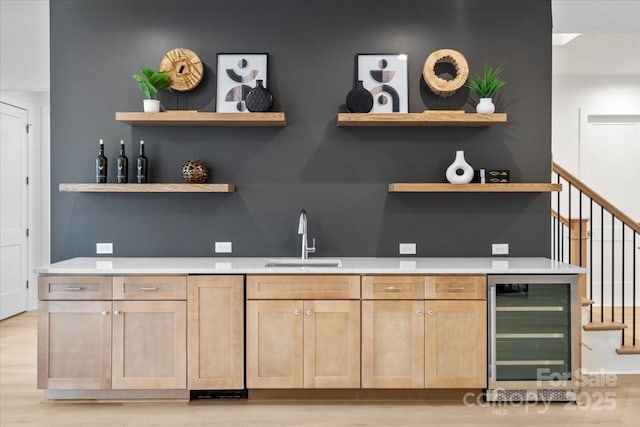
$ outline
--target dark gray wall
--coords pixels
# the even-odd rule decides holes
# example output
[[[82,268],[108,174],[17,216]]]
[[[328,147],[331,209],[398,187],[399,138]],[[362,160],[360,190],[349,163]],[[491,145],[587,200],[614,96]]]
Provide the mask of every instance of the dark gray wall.
[[[231,240],[236,256],[298,256],[297,220],[301,207],[308,210],[310,236],[317,238],[318,256],[395,256],[400,242],[417,242],[419,256],[489,256],[491,242],[509,242],[513,256],[548,256],[550,247],[549,194],[388,194],[389,182],[441,182],[456,150],[463,149],[471,166],[510,169],[513,181],[544,182],[550,178],[551,42],[551,8],[548,0],[438,0],[331,0],[311,1],[289,0],[164,1],[150,0],[51,0],[52,204],[52,261],[95,254],[95,242],[114,242],[115,256],[210,256],[214,240]],[[443,128],[337,128],[336,117],[352,84],[355,53],[407,53],[409,57],[409,111],[418,112],[428,108],[473,110],[466,88],[447,100],[431,95],[421,78],[422,65],[429,53],[442,47],[463,51],[472,70],[479,71],[484,63],[505,63],[504,76],[508,83],[496,99],[497,109],[509,113],[509,123],[485,129]],[[284,128],[131,127],[114,121],[114,111],[141,111],[141,97],[130,75],[143,66],[157,68],[163,54],[176,47],[191,48],[206,65],[203,84],[180,99],[181,106],[215,111],[216,54],[220,52],[267,52],[269,56],[269,88],[276,97],[275,110],[287,112],[288,125]],[[199,158],[210,164],[213,182],[229,182],[239,186],[235,194],[117,194],[61,193],[56,190],[61,182],[93,182],[97,139],[104,137],[113,180],[118,139],[126,139],[129,159],[135,159],[138,140],[145,139],[154,182],[180,182],[179,169],[184,160]],[[166,92],[161,99],[168,108],[176,108],[178,96]]]

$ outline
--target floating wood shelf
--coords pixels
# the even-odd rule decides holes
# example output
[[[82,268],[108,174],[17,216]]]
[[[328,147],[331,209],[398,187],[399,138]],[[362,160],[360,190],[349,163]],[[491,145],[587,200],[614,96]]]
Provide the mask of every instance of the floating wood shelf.
[[[388,188],[388,192],[422,192],[426,193],[435,192],[525,192],[552,192],[561,191],[563,184],[545,183],[517,183],[473,184],[428,183],[391,183]]]
[[[287,126],[285,113],[281,112],[247,113],[224,113],[208,112],[186,111],[169,111],[157,113],[129,112],[115,112],[115,120],[132,125],[145,126]]]
[[[386,114],[372,113],[339,113],[337,123],[338,126],[375,126],[424,127],[487,127],[507,122],[507,113],[501,113],[488,114],[466,113],[463,111],[430,111],[421,113],[390,113]]]
[[[176,192],[189,193],[201,192],[206,193],[230,193],[235,192],[235,186],[231,184],[197,184],[177,183],[173,184],[169,183],[123,184],[66,183],[65,183],[59,184],[59,191],[64,192],[123,192],[142,193],[147,192],[170,193]]]

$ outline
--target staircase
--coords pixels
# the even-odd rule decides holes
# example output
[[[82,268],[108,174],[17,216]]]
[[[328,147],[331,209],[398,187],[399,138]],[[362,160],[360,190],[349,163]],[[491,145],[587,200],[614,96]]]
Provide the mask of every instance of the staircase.
[[[552,182],[563,183],[563,190],[552,195],[552,239],[551,258],[588,268],[588,273],[579,278],[583,307],[582,362],[583,370],[589,372],[640,373],[640,296],[637,291],[640,284],[640,271],[637,266],[640,262],[640,223],[631,218],[558,164],[552,163]]]

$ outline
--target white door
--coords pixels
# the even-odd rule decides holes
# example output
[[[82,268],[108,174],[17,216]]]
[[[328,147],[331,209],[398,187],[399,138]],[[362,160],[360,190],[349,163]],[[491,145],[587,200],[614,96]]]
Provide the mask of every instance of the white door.
[[[628,114],[622,115],[606,114],[583,114],[580,129],[580,179],[604,197],[623,212],[635,220],[640,222],[640,114]]]
[[[28,199],[26,178],[27,174],[27,130],[28,116],[27,111],[0,102],[0,319],[19,313],[27,309],[27,247]]]

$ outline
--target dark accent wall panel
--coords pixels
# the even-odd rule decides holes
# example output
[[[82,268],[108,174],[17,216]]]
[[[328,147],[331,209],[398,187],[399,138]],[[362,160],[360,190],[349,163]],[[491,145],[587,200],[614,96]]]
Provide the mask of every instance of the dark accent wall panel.
[[[471,166],[510,169],[513,182],[549,182],[551,158],[551,1],[533,0],[395,0],[217,0],[198,1],[116,0],[51,0],[51,145],[52,261],[95,254],[95,242],[113,242],[115,256],[211,256],[213,241],[233,241],[233,256],[298,256],[297,218],[302,207],[309,213],[309,235],[317,240],[318,256],[397,256],[399,242],[417,242],[418,256],[489,256],[492,242],[509,242],[513,256],[548,256],[550,252],[549,194],[388,194],[389,182],[443,182],[445,169],[453,160],[456,150],[464,150]],[[504,63],[507,83],[495,100],[498,110],[509,113],[509,123],[489,128],[337,128],[336,113],[345,111],[344,100],[351,87],[356,53],[407,53],[409,58],[409,112],[427,109],[473,109],[465,88],[449,99],[431,95],[420,75],[428,53],[443,47],[463,51],[473,72],[485,65]],[[161,98],[166,107],[215,111],[217,52],[267,52],[269,56],[269,88],[276,98],[274,110],[286,112],[289,124],[283,128],[133,127],[114,121],[115,111],[141,111],[142,98],[131,76],[142,66],[157,68],[164,53],[178,46],[195,50],[206,66],[202,84],[189,94],[164,93]],[[120,194],[60,193],[57,189],[60,182],[93,182],[97,140],[105,137],[110,177],[114,181],[118,139],[125,138],[130,161],[135,159],[139,139],[144,139],[154,182],[180,182],[180,166],[185,160],[197,158],[209,163],[212,182],[236,183],[238,191],[232,194]]]

